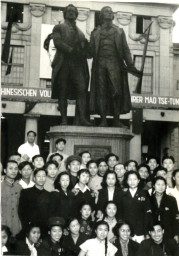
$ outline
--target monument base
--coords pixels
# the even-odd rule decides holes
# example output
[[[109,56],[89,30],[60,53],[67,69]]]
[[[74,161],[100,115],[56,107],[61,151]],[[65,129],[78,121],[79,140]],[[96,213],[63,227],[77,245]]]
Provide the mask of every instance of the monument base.
[[[119,156],[119,162],[126,162],[129,158],[129,141],[133,136],[129,129],[110,127],[95,127],[73,126],[54,126],[49,128],[51,130],[47,133],[50,139],[50,152],[55,152],[55,141],[59,138],[63,137],[67,141],[64,154],[65,153],[69,155],[82,153],[80,152],[88,150],[92,155],[92,159],[97,159],[103,157],[109,153],[113,153]]]

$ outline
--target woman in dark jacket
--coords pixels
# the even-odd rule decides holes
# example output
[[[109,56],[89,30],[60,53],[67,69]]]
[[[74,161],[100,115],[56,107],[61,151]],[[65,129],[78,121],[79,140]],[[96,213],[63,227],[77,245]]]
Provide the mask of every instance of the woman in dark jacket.
[[[165,179],[162,177],[156,177],[153,184],[154,188],[154,192],[151,198],[152,212],[154,221],[160,221],[165,230],[164,237],[167,238],[174,238],[178,239],[179,229],[178,224],[176,218],[176,216],[178,213],[177,203],[175,198],[171,196],[170,196],[165,193],[167,184]]]
[[[76,218],[72,218],[68,220],[67,226],[69,233],[69,235],[64,237],[63,241],[63,245],[65,253],[65,256],[78,256],[78,255],[80,251],[80,247],[78,247],[88,239],[90,238],[90,236],[83,234],[85,233],[80,233],[80,226],[79,222]]]
[[[15,254],[17,255],[21,255],[36,256],[37,254],[37,248],[40,242],[40,238],[41,234],[40,227],[37,223],[29,223],[26,230],[26,235],[24,239],[22,240],[17,240],[15,244]]]
[[[74,208],[75,195],[69,190],[70,180],[70,176],[68,172],[61,172],[57,177],[54,184],[56,190],[58,191],[51,192],[50,198],[49,217],[56,217],[58,216],[64,218],[65,220],[70,217],[73,217],[75,214],[73,210]]]
[[[136,256],[138,251],[139,245],[138,243],[130,239],[130,237],[132,234],[131,227],[128,222],[122,221],[118,223],[117,223],[115,227],[113,228],[113,232],[117,239],[115,240],[114,244],[117,248],[118,250],[115,256]]]
[[[48,234],[49,234],[47,238],[42,241],[38,248],[38,256],[65,256],[64,250],[63,247],[63,240],[62,236],[63,232],[63,228],[65,223],[64,219],[59,217],[53,217],[49,219],[48,228],[49,229]]]
[[[102,184],[101,184],[103,188],[100,190],[99,191],[97,206],[97,217],[101,219],[103,217],[105,206],[108,201],[114,201],[118,206],[119,204],[120,198],[121,198],[123,193],[119,185],[116,173],[112,171],[107,171],[104,176]]]

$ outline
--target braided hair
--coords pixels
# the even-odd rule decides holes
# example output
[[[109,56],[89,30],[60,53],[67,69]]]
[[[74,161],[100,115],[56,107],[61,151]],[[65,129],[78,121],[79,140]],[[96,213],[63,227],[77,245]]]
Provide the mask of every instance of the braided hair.
[[[96,229],[101,225],[105,225],[107,228],[109,232],[109,226],[107,222],[102,220],[102,221],[97,222],[96,225]],[[108,246],[108,241],[106,236],[105,241],[105,255],[103,256],[107,256]]]

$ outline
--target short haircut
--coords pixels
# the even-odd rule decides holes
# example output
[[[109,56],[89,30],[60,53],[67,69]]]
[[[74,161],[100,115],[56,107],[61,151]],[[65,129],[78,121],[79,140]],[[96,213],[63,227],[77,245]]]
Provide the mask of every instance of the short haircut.
[[[159,166],[155,168],[153,172],[154,174],[154,178],[156,176],[158,171],[165,171],[167,173],[168,172],[166,168],[162,166]]]
[[[20,156],[21,158],[21,154],[17,152],[13,152],[13,153],[9,155],[8,160],[13,156]]]
[[[46,171],[50,164],[51,165],[55,165],[57,169],[59,165],[58,165],[57,161],[53,160],[49,160],[45,165],[45,167]]]
[[[104,206],[103,210],[105,217],[107,216],[106,211],[107,206],[110,204],[111,204],[115,205],[117,210],[116,214],[117,216],[118,210],[118,206],[116,202],[112,200],[108,201],[107,201]]]
[[[128,222],[124,220],[119,221],[117,224],[116,224],[112,230],[114,234],[118,239],[119,237],[119,229],[124,225],[128,225],[131,233],[131,237],[132,236],[134,235],[134,231],[132,225]]]
[[[115,170],[115,167],[119,165],[123,165],[124,167],[124,164],[122,163],[117,163],[114,167]]]
[[[79,224],[79,221],[77,217],[69,217],[66,222],[66,226],[68,229],[72,221],[73,222],[75,220],[77,220]]]
[[[69,178],[70,181],[70,176],[69,172],[65,171],[64,171],[59,174],[58,175],[55,180],[54,185],[55,189],[58,189],[60,191],[61,190],[61,186],[60,183],[59,183],[62,176],[67,175]],[[70,188],[70,184],[69,182],[69,186]]]
[[[31,130],[27,132],[27,136],[31,133],[33,133],[36,138],[37,134],[37,133]]]
[[[81,174],[86,173],[87,175],[88,173],[90,177],[90,173],[89,170],[84,168],[84,169],[79,170],[78,174],[77,175],[78,178],[80,178]]]
[[[166,159],[168,159],[172,160],[172,161],[174,165],[175,161],[175,160],[173,156],[166,156],[162,158],[162,165],[163,163]]]
[[[91,158],[91,153],[88,151],[84,151],[78,154],[80,155],[78,156],[82,157],[83,154],[89,154]]]
[[[63,158],[63,156],[62,155],[58,153],[53,153],[55,154],[50,155],[49,160],[53,160],[53,157],[58,156],[60,156],[62,162]]]
[[[13,163],[17,164],[18,167],[18,163],[14,160],[8,160],[6,163],[6,168],[7,170],[8,163]]]
[[[150,176],[150,169],[148,165],[146,164],[140,164],[137,169],[138,173],[140,169],[141,168],[143,167],[146,168]]]
[[[39,171],[44,171],[46,174],[47,176],[47,171],[43,168],[39,168],[35,169],[35,170],[33,174],[34,174],[34,178],[36,176]]]
[[[89,165],[93,163],[95,163],[97,166],[97,161],[93,160],[92,160],[88,161],[88,162],[86,166],[88,169],[89,167]]]
[[[164,181],[164,182],[167,187],[167,182],[163,177],[159,176],[158,177],[155,177],[154,181],[153,179],[153,188],[155,184],[158,180],[160,180]]]
[[[106,6],[101,9],[99,17],[100,23],[101,25],[103,22],[103,13],[106,8],[112,8],[110,6]],[[112,18],[113,20],[114,18],[114,13]]]
[[[116,184],[114,185],[119,186],[118,179],[117,178],[117,174],[113,171],[109,170],[104,174],[102,183],[101,184],[102,187],[105,188],[107,187],[107,181],[106,183],[107,177],[107,176],[111,174],[115,175],[116,180]]]
[[[60,138],[55,141],[55,145],[56,145],[60,142],[64,142],[62,143],[66,144],[66,140],[62,138]]]
[[[66,14],[69,7],[73,7],[75,9],[76,15],[76,19],[78,16],[78,10],[73,4],[69,4],[69,5],[65,7],[63,13],[64,19],[66,19]]]
[[[164,226],[161,224],[161,222],[154,220],[154,221],[150,223],[149,228],[149,232],[150,232],[154,231],[154,227],[159,225],[162,229],[163,230],[165,230]]]
[[[139,173],[135,171],[131,170],[131,171],[126,172],[124,176],[124,181],[123,182],[125,187],[129,188],[129,186],[127,182],[130,175],[134,175],[132,174],[136,175],[139,181],[141,180],[140,177]]]
[[[138,165],[137,161],[136,161],[132,159],[130,160],[129,160],[124,164],[125,168],[132,162],[134,162],[137,170],[138,167]]]
[[[36,155],[32,157],[32,161],[33,163],[35,159],[41,157],[45,163],[44,158],[43,156],[39,154],[40,155]]]
[[[99,168],[100,163],[105,162],[107,164],[106,160],[104,159],[106,158],[101,158],[97,160],[97,165]]]
[[[107,163],[110,157],[115,157],[118,162],[119,158],[116,154],[112,153],[111,153],[107,155],[106,155],[105,159]]]
[[[154,156],[149,156],[146,163],[148,164],[151,159],[157,160],[155,161],[157,162],[155,163],[160,164],[160,161],[158,157]]]
[[[35,222],[29,222],[27,226],[26,227],[25,231],[26,233],[27,238],[28,237],[30,233],[33,228],[39,228],[41,232],[40,224]]]
[[[18,166],[19,170],[21,171],[25,166],[29,165],[31,167],[32,171],[34,167],[33,167],[32,163],[27,161],[25,161],[21,162]]]

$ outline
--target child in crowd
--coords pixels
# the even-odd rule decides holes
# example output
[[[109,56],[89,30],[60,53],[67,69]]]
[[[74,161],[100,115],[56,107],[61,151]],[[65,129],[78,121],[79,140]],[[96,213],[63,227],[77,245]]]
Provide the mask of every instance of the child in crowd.
[[[119,157],[116,155],[112,153],[108,154],[105,158],[106,162],[107,162],[109,169],[109,170],[113,171],[114,166],[118,163]]]
[[[32,157],[32,163],[34,167],[34,170],[39,168],[43,168],[45,164],[45,163],[44,159],[42,155],[36,155]]]
[[[152,187],[152,183],[150,179],[150,170],[149,166],[145,164],[140,164],[142,165],[139,165],[137,170],[139,174],[140,178],[140,182],[139,185],[140,189],[148,190]]]
[[[113,229],[117,223],[116,214],[117,216],[117,204],[113,201],[108,201],[106,204],[104,214],[104,221],[106,221],[107,222],[109,226],[108,239],[110,242],[114,242],[115,238],[113,231]]]
[[[103,177],[107,171],[108,170],[108,166],[104,158],[100,158],[100,160],[99,158],[97,162],[98,170],[98,175],[101,177]]]
[[[123,164],[121,163],[119,163],[115,165],[114,168],[114,172],[116,173],[118,180],[119,183],[121,188],[125,187],[124,186],[123,182],[125,173],[126,173],[126,169],[125,169]]]
[[[22,191],[20,196],[19,205],[19,216],[22,223],[23,229],[24,230],[25,230],[29,222],[38,222],[40,225],[42,233],[42,235],[46,235],[46,224],[48,219],[50,200],[50,193],[44,189],[44,186],[46,179],[47,174],[45,169],[36,169],[34,172],[34,180],[35,184],[33,187],[23,190]]]
[[[128,188],[127,191],[124,191],[119,203],[119,217],[120,219],[124,219],[130,223],[133,227],[134,235],[132,239],[135,241],[140,243],[144,239],[147,234],[149,224],[151,220],[151,209],[150,202],[147,195],[146,191],[142,190],[141,191],[138,187],[140,181],[140,177],[137,171],[128,171],[125,176],[125,183]]]
[[[74,188],[74,187],[78,181],[77,176],[80,169],[81,162],[81,158],[80,156],[72,155],[68,157],[66,161],[66,169],[69,171],[70,175],[70,189]]]
[[[154,169],[158,167],[159,165],[159,159],[157,157],[151,156],[150,156],[147,161],[147,165],[148,165],[150,169],[151,175],[153,175]]]
[[[78,213],[80,205],[84,202],[84,201],[89,203],[94,211],[95,199],[94,197],[93,197],[91,192],[88,186],[87,185],[89,181],[90,175],[89,170],[87,169],[81,169],[78,173],[77,179],[78,177],[78,182],[75,186],[73,190],[73,191],[75,195],[75,212]]]
[[[92,226],[92,215],[91,217],[92,212],[92,208],[90,204],[85,202],[83,202],[80,208],[80,215],[79,219],[80,227],[80,233],[87,235],[89,239],[91,237],[93,229],[92,228],[93,224]]]
[[[63,155],[62,157],[62,155],[58,153],[55,153],[51,155],[50,154],[49,161],[56,161],[58,164],[58,174],[64,171],[66,171],[66,167],[64,166],[62,166]]]
[[[68,232],[69,230],[69,235],[64,237],[63,241],[63,245],[65,252],[65,256],[78,256],[80,251],[80,245],[84,243],[88,238],[89,240],[89,236],[85,235],[85,233],[80,233],[80,224],[78,220],[79,219],[74,218],[70,218],[68,221],[67,226]]]
[[[103,189],[99,190],[99,193],[97,205],[97,218],[101,219],[103,217],[103,213],[105,205],[106,205],[107,201],[111,201],[113,200],[118,206],[119,202],[119,201],[122,195],[122,192],[119,186],[116,173],[113,171],[108,171],[104,176],[102,184]]]
[[[8,226],[4,225],[2,225],[1,228],[1,255],[13,255],[14,253],[14,241],[13,241],[14,239],[12,238],[12,234]]]
[[[138,163],[134,160],[130,160],[125,163],[125,169],[128,171],[126,172],[131,171],[137,171],[138,165]]]
[[[55,180],[57,176],[58,170],[58,163],[56,161],[50,160],[52,161],[48,161],[45,166],[45,170],[47,171],[47,175],[46,180],[44,185],[44,189],[50,192],[54,191],[55,190],[54,183]]]
[[[62,236],[65,223],[64,219],[59,217],[53,217],[48,220],[48,237],[45,238],[39,246],[38,249],[38,256],[56,256],[61,255],[59,256],[64,256],[63,240]]]
[[[18,165],[16,161],[12,160],[8,160],[6,165],[6,169],[4,170],[5,174],[4,180],[2,181],[1,186],[1,221],[2,225],[5,225],[9,227],[13,235],[14,236],[18,234],[20,232],[21,228],[21,224],[18,213],[18,208],[20,195],[22,188],[19,184],[15,179],[18,173]]]
[[[102,187],[101,185],[103,178],[98,175],[98,173],[97,162],[93,160],[90,160],[87,164],[87,169],[89,170],[90,174],[90,179],[88,185],[91,190],[95,191],[101,189]]]
[[[166,156],[168,157],[164,157],[162,160],[162,164],[164,168],[165,167],[167,170],[167,180],[166,178],[167,182],[167,185],[171,188],[173,187],[172,180],[172,174],[174,170],[175,163],[175,159],[171,156]]]
[[[79,156],[80,156],[82,160],[81,164],[80,169],[84,169],[87,168],[87,164],[91,159],[91,155],[89,151],[84,151],[80,153]]]
[[[39,242],[41,234],[40,227],[37,223],[29,223],[26,229],[26,234],[23,240],[17,240],[17,241],[15,245],[15,251],[16,255],[20,255],[35,256],[37,255],[37,246]]]
[[[117,249],[113,244],[106,240],[109,232],[109,226],[107,222],[103,221],[98,221],[96,227],[95,231],[96,233],[96,237],[88,240],[81,245],[80,246],[81,252],[80,250],[79,256],[97,256],[95,255],[102,256],[114,256],[117,251]]]
[[[58,216],[65,219],[65,221],[69,218],[75,216],[74,209],[75,199],[75,195],[73,194],[69,188],[70,186],[70,174],[67,172],[61,172],[57,177],[54,183],[55,188],[56,190],[50,193],[50,199],[49,216],[52,217]]]
[[[19,183],[23,189],[26,189],[34,186],[35,183],[31,180],[31,178],[33,170],[33,166],[31,162],[25,161],[23,162],[21,162],[18,167],[19,168],[19,172],[21,175],[21,180],[20,178]]]

